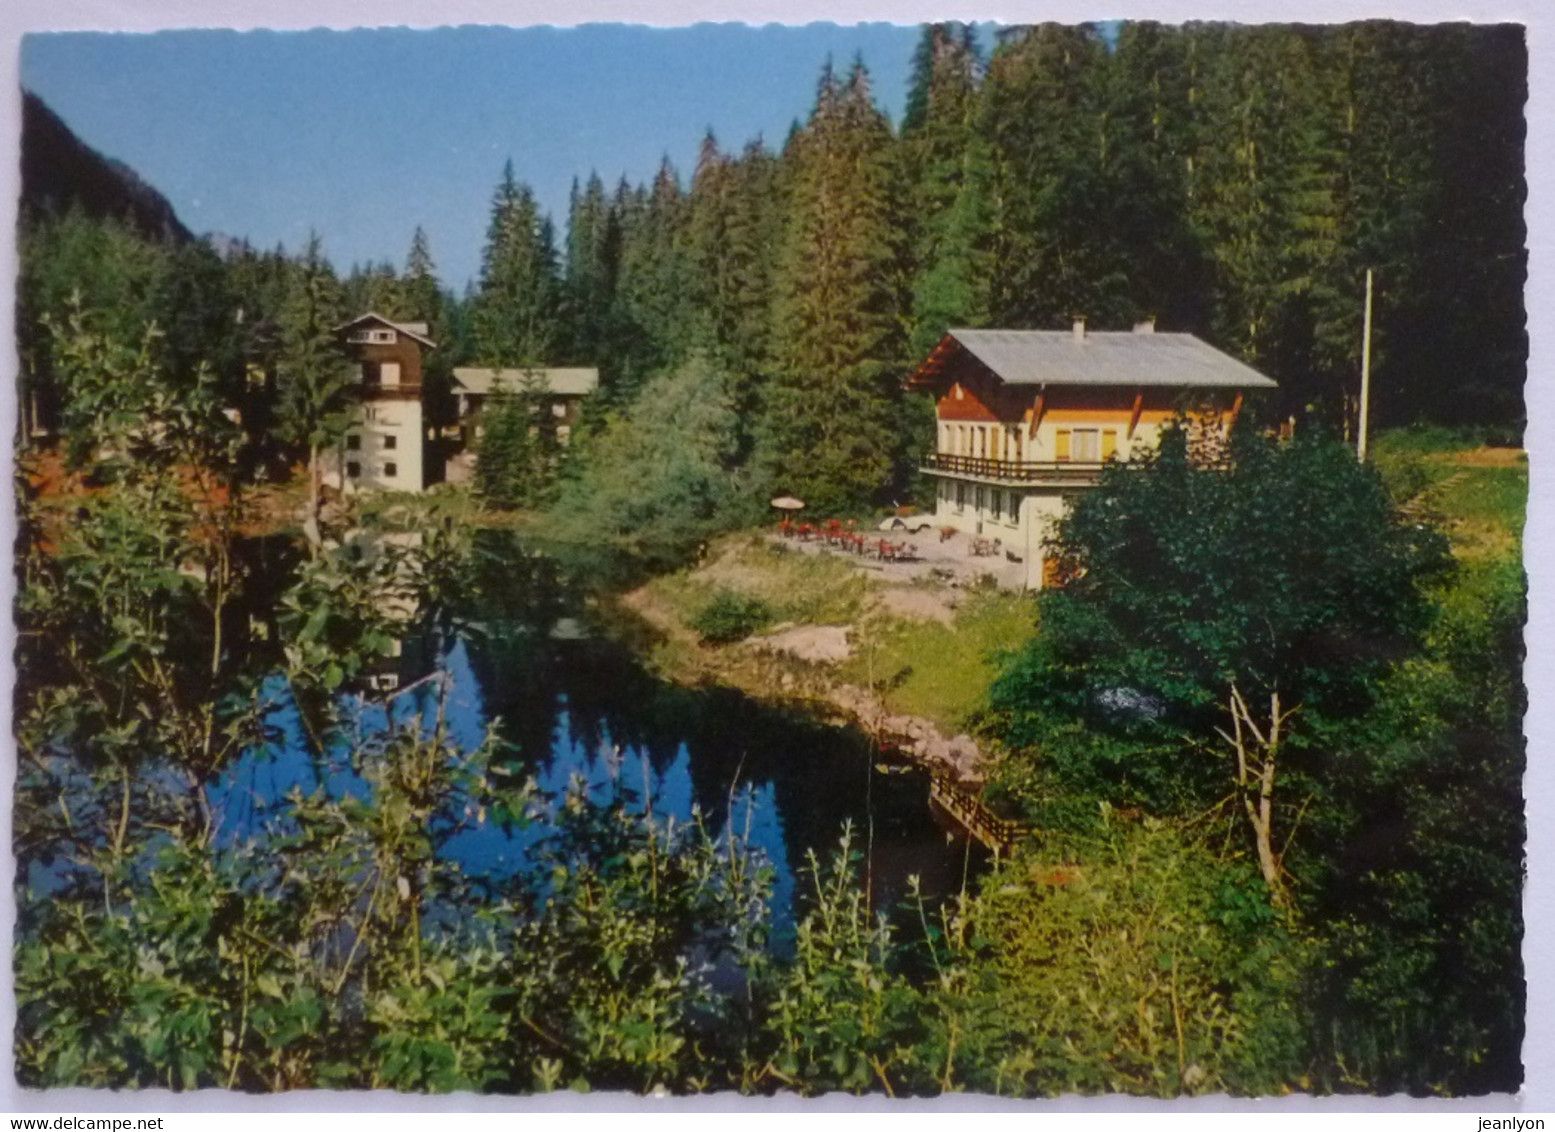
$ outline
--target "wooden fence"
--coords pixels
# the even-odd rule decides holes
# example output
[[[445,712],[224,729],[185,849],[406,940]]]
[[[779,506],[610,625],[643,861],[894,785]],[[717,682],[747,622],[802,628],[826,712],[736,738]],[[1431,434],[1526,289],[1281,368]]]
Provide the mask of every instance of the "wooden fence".
[[[962,826],[967,832],[997,856],[1006,856],[1028,831],[1021,823],[995,815],[981,800],[962,789],[954,780],[940,773],[930,773],[930,801]]]

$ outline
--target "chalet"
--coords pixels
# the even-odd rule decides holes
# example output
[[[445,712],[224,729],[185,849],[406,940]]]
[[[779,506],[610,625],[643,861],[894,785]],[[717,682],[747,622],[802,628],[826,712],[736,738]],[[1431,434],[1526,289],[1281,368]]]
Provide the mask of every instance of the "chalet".
[[[558,440],[565,445],[578,418],[582,399],[596,391],[599,383],[599,371],[594,368],[552,368],[538,367],[493,369],[473,367],[455,367],[452,393],[457,407],[457,416],[467,446],[478,438],[480,412],[491,397],[507,394],[529,393],[541,400],[542,411],[552,417]]]
[[[547,426],[552,428],[559,444],[566,445],[579,417],[583,399],[597,391],[600,372],[594,368],[570,367],[533,367],[509,368],[456,367],[453,372],[452,393],[455,402],[459,452],[449,462],[448,475],[451,482],[467,480],[473,472],[473,449],[483,433],[482,412],[493,397],[524,394],[535,399],[534,411],[544,416]]]
[[[1245,392],[1275,388],[1275,382],[1187,333],[1155,333],[1153,322],[1142,323],[1131,332],[1089,332],[1079,319],[1071,332],[952,329],[908,382],[910,386],[936,395],[936,445],[921,469],[936,480],[936,520],[940,526],[998,542],[1006,555],[1024,562],[1027,587],[1044,583],[1043,543],[1070,496],[1098,484],[1105,463],[1129,460],[1155,447],[1162,424],[1185,410],[1198,428],[1224,434],[1239,413]]]
[[[420,492],[428,484],[429,462],[426,458],[428,414],[423,381],[423,355],[436,346],[427,336],[427,325],[419,322],[395,322],[370,311],[335,329],[354,367],[352,422],[325,480],[342,491],[385,490]]]

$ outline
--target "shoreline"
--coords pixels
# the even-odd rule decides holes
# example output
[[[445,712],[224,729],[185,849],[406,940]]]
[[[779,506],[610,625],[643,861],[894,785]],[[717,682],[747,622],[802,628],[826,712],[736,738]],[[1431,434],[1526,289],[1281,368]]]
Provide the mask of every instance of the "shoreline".
[[[643,652],[642,661],[664,678],[686,686],[710,683],[733,687],[765,703],[801,709],[826,720],[852,726],[870,736],[883,751],[888,750],[923,770],[948,776],[958,787],[975,792],[981,789],[988,753],[967,733],[946,737],[938,724],[924,716],[890,712],[877,693],[864,686],[839,679],[824,660],[805,659],[793,649],[772,646],[781,632],[763,633],[723,646],[704,646],[670,606],[653,593],[651,583],[614,596],[613,602],[632,614],[663,639]],[[844,642],[854,626],[806,626]]]

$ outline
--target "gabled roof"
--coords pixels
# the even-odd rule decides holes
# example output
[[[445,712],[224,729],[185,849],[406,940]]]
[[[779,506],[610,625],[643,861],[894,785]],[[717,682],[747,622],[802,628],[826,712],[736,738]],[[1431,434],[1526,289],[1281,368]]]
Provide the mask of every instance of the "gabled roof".
[[[406,335],[430,348],[436,348],[436,344],[427,336],[429,328],[425,322],[395,322],[373,311],[369,311],[350,320],[335,328],[335,333],[341,333],[365,321],[375,321]]]
[[[1276,388],[1276,382],[1188,333],[1098,332],[951,329],[909,382],[919,387],[936,384],[948,364],[959,356],[969,355],[1007,384],[1197,388]]]
[[[495,392],[520,392],[528,382],[543,385],[547,392],[567,396],[584,396],[596,391],[599,383],[598,368],[570,367],[555,368],[541,367],[491,368],[470,367],[456,367],[453,372],[455,393],[485,395]]]

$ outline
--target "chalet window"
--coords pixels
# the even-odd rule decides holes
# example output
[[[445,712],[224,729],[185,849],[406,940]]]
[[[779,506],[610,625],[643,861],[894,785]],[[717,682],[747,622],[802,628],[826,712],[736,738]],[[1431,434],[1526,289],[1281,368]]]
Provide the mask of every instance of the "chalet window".
[[[552,415],[557,418],[562,418],[566,416],[567,412],[567,407],[564,401],[554,401],[551,406]]]
[[[966,485],[958,482],[955,486],[955,505],[958,513],[964,511],[966,503]]]
[[[394,330],[373,328],[353,331],[348,337],[348,341],[355,344],[394,344],[397,340],[397,334]]]
[[[1104,461],[1112,460],[1116,457],[1117,447],[1117,430],[1107,430],[1102,433],[1100,458]]]
[[[385,362],[380,365],[379,380],[380,385],[386,387],[392,387],[400,385],[400,364],[396,362]]]
[[[348,477],[354,479],[360,477],[361,471],[360,464],[355,461],[347,462],[346,468]]]
[[[1009,521],[1012,525],[1017,524],[1019,520],[1020,498],[1017,492],[1012,491],[1008,493],[1008,511]]]
[[[347,450],[354,451],[360,450],[361,446],[361,435],[352,433],[347,435],[346,440],[346,446]]]
[[[397,477],[397,463],[390,462],[383,465],[383,474],[385,478],[392,479]]]
[[[992,491],[992,518],[996,520],[1002,520],[1003,516],[1003,510],[1004,492],[999,490]]]
[[[397,435],[389,434],[382,437],[382,447],[387,450],[392,450],[397,448]]]
[[[352,377],[352,382],[356,384],[361,384],[367,381],[368,378],[369,364],[363,363],[357,367]]]
[[[1100,443],[1100,432],[1096,429],[1073,429],[1071,435],[1071,459],[1077,462],[1099,462],[1101,458]]]

